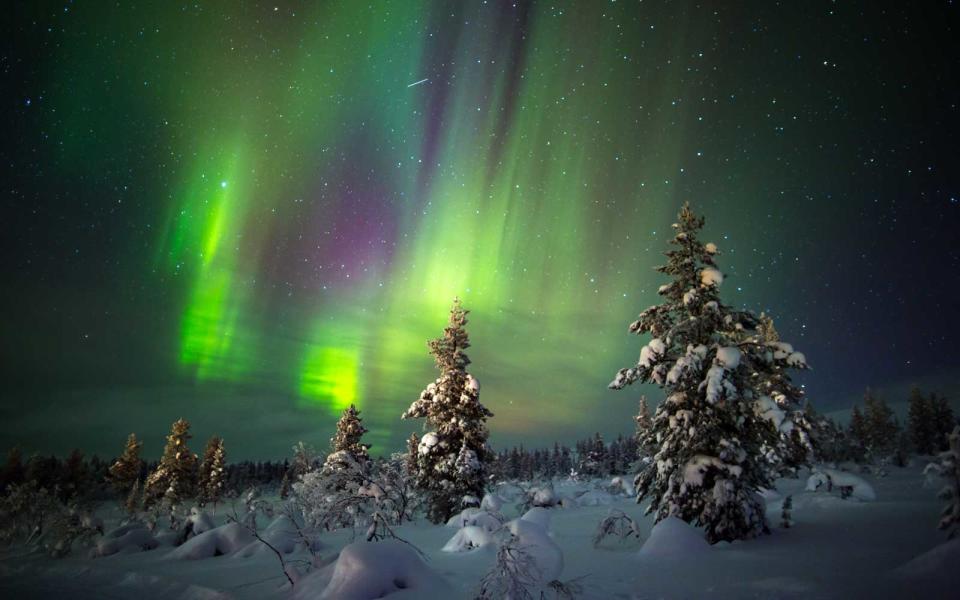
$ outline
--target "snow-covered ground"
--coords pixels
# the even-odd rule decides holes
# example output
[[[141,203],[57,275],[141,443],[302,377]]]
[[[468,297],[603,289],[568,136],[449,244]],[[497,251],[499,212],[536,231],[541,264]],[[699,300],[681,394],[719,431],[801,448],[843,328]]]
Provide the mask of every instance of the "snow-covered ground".
[[[778,492],[766,495],[773,534],[745,542],[702,547],[680,523],[668,524],[651,537],[653,522],[631,498],[606,494],[607,482],[581,483],[557,481],[554,488],[563,505],[531,514],[522,526],[512,525],[556,569],[555,546],[562,552],[561,581],[577,580],[583,598],[955,598],[960,588],[960,539],[946,543],[944,534],[935,529],[941,505],[934,488],[924,487],[923,460],[906,469],[890,468],[887,478],[859,475],[875,491],[876,499],[840,498],[839,491],[807,490],[808,475],[778,481]],[[435,526],[423,521],[396,528],[396,533],[425,553],[425,565],[402,544],[388,541],[372,552],[355,544],[337,562],[338,552],[353,541],[364,544],[362,531],[354,541],[350,532],[341,531],[323,535],[317,565],[291,589],[275,555],[261,546],[243,547],[250,541],[237,531],[215,529],[185,550],[164,545],[150,551],[58,559],[6,549],[0,556],[0,598],[115,598],[254,599],[359,598],[384,593],[379,584],[398,591],[389,598],[474,598],[481,579],[495,559],[497,544],[485,544],[490,521],[474,519],[472,529],[448,546],[459,530],[456,526]],[[642,539],[624,542],[608,539],[595,548],[592,542],[596,527],[613,507],[638,520]],[[263,531],[291,552],[286,559],[310,559],[302,545],[285,544],[282,526],[270,533],[262,521]],[[792,528],[779,527],[782,497],[793,495]],[[520,516],[510,500],[500,509],[509,520]],[[449,549],[474,545],[481,546],[458,553]]]

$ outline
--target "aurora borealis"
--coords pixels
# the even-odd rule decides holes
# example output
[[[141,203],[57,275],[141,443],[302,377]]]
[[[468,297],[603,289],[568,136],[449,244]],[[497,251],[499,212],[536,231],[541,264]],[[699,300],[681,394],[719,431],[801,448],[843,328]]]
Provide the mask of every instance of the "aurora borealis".
[[[783,335],[806,353],[815,370],[804,377],[812,401],[823,410],[845,407],[867,384],[894,392],[915,381],[955,391],[956,360],[949,357],[949,333],[959,331],[957,284],[916,263],[957,271],[957,88],[949,73],[958,60],[939,51],[951,37],[957,8],[941,3],[891,9],[869,3],[494,2],[403,1],[361,2],[22,3],[4,25],[4,288],[2,441],[58,451],[77,445],[109,454],[132,429],[148,439],[181,415],[234,443],[234,456],[281,456],[299,438],[323,447],[339,411],[353,402],[363,411],[375,452],[398,448],[412,427],[398,415],[435,375],[424,342],[440,333],[454,295],[470,309],[471,369],[481,383],[494,443],[542,444],[592,432],[627,433],[638,395],[608,393],[606,383],[641,347],[625,330],[638,311],[657,301],[661,257],[677,207],[687,200],[708,219],[705,234],[720,246],[725,301],[772,313]]]

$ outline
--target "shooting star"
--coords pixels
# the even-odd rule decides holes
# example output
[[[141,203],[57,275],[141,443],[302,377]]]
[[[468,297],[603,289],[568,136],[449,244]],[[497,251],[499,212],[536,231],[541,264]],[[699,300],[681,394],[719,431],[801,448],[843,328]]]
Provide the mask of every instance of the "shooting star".
[[[426,78],[413,83],[412,83],[405,87],[409,88],[416,86],[428,81],[430,79]]]

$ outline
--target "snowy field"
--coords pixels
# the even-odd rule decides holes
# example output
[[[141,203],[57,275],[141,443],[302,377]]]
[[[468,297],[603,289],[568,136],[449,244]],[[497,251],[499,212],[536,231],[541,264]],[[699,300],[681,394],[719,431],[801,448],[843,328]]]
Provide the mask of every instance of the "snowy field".
[[[581,598],[957,598],[960,588],[960,539],[947,543],[936,525],[942,502],[935,497],[941,484],[926,485],[921,469],[927,462],[915,460],[911,468],[890,468],[888,477],[862,476],[875,491],[875,500],[869,500],[869,489],[856,490],[852,498],[842,499],[837,491],[806,491],[809,471],[797,479],[778,480],[778,494],[769,494],[766,505],[773,534],[757,539],[708,547],[682,527],[661,528],[651,540],[652,521],[630,497],[607,493],[608,482],[555,481],[555,490],[564,505],[549,509],[535,509],[533,519],[562,552],[562,567],[551,557],[547,568],[561,568],[558,579],[578,583]],[[424,564],[404,545],[394,541],[368,543],[346,531],[323,534],[314,568],[300,578],[292,591],[275,554],[258,542],[247,539],[237,526],[177,548],[162,544],[151,551],[125,552],[97,558],[75,556],[59,560],[6,549],[0,558],[0,598],[148,599],[153,598],[213,599],[312,598],[360,598],[385,580],[395,584],[389,598],[474,598],[496,555],[495,544],[458,552],[442,551],[448,542],[484,538],[481,527],[461,533],[456,526],[435,526],[423,521],[396,528],[396,533],[426,554]],[[638,520],[642,539],[622,541],[608,538],[596,548],[592,541],[598,525],[613,507]],[[313,557],[279,524],[272,529],[261,518],[260,533],[275,540],[288,561]],[[506,485],[498,493],[507,500],[500,510],[508,520],[519,516],[511,498],[517,490]],[[779,527],[783,495],[793,495],[792,528]],[[120,520],[117,508],[101,509],[108,530]],[[339,563],[337,554],[352,541],[357,542]]]

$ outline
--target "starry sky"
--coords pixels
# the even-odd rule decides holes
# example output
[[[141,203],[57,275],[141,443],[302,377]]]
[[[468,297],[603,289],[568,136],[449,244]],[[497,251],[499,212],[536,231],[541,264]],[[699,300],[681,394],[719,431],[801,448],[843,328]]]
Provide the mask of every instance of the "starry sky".
[[[773,315],[783,337],[805,352],[814,369],[800,379],[820,411],[846,409],[869,384],[896,403],[913,383],[949,394],[960,391],[955,335],[960,331],[960,167],[958,163],[957,6],[952,2],[552,2],[375,0],[368,2],[24,2],[7,7],[0,44],[2,211],[0,215],[0,308],[0,445],[21,444],[26,451],[116,453],[131,430],[146,438],[146,453],[158,453],[170,422],[182,415],[193,422],[196,436],[224,435],[232,458],[278,458],[300,439],[324,448],[340,410],[355,402],[363,412],[375,453],[395,450],[418,425],[398,418],[435,374],[425,341],[440,334],[454,295],[471,310],[472,371],[481,382],[494,445],[543,445],[589,435],[627,433],[641,392],[659,401],[657,389],[606,390],[617,369],[635,363],[642,341],[625,331],[638,312],[657,301],[658,273],[676,211],[685,200],[708,219],[703,238],[720,246],[724,301]]]

